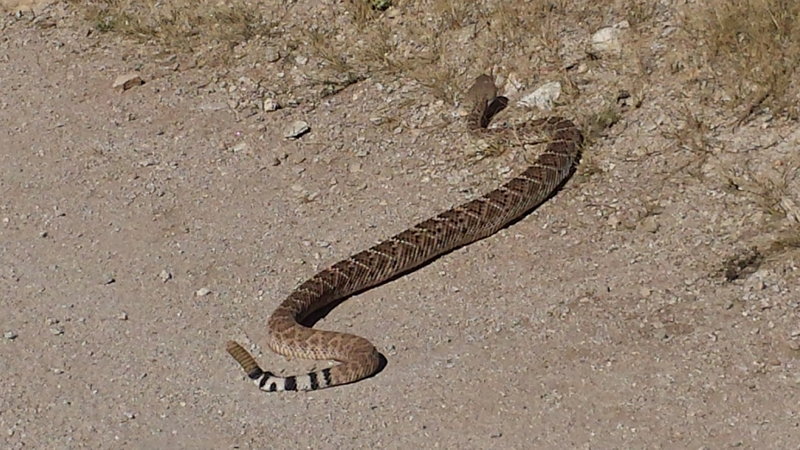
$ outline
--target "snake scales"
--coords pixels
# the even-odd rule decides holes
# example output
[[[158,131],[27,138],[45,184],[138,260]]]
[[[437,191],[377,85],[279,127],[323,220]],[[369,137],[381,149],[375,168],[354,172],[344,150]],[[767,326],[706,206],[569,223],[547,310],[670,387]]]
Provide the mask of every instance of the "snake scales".
[[[491,235],[547,200],[571,174],[578,159],[582,142],[582,134],[572,121],[557,117],[539,119],[514,127],[487,129],[492,117],[506,106],[508,99],[498,95],[492,76],[480,75],[467,92],[466,100],[472,106],[466,122],[469,132],[489,138],[506,146],[516,146],[543,131],[549,135],[545,150],[525,171],[496,189],[476,199],[454,207],[323,270],[296,288],[276,309],[268,320],[269,346],[274,352],[287,356],[309,359],[338,361],[336,366],[301,375],[283,377],[263,370],[246,350],[234,341],[227,342],[227,350],[256,384],[264,391],[313,390],[354,382],[374,374],[380,369],[382,359],[376,348],[365,338],[351,334],[313,329],[299,324],[304,318],[356,292],[362,291],[419,266],[444,253]]]

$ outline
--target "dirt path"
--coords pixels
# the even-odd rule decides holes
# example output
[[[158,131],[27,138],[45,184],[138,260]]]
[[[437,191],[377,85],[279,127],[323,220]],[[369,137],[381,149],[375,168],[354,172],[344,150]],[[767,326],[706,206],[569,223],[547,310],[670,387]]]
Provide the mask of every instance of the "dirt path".
[[[138,448],[610,448],[614,447],[791,448],[800,444],[800,277],[796,250],[738,264],[733,258],[769,237],[754,225],[766,214],[751,197],[729,190],[716,170],[737,158],[752,158],[752,166],[793,164],[800,135],[795,123],[759,121],[715,135],[728,152],[695,166],[658,127],[676,86],[666,81],[589,148],[581,170],[560,194],[527,218],[492,237],[448,255],[421,270],[346,301],[317,326],[367,335],[386,356],[389,365],[377,376],[354,385],[307,394],[265,395],[248,382],[223,347],[229,337],[254,346],[264,367],[295,372],[326,364],[290,361],[262,351],[266,315],[292,287],[321,268],[450,205],[491,187],[511,168],[525,164],[517,154],[467,164],[453,151],[466,141],[458,120],[432,127],[455,107],[430,100],[422,86],[400,80],[392,88],[368,78],[312,107],[242,114],[230,105],[230,89],[203,68],[176,68],[175,58],[146,55],[133,43],[104,41],[68,9],[54,9],[40,19],[3,17],[0,27],[0,361],[0,439],[3,448],[131,447]],[[295,141],[283,138],[286,125],[299,118],[311,124],[312,132]],[[146,83],[123,92],[111,86],[118,76],[136,70]],[[797,177],[788,179],[787,199],[798,192]],[[669,171],[687,160],[690,164],[676,176]],[[396,124],[378,125],[390,110]]]

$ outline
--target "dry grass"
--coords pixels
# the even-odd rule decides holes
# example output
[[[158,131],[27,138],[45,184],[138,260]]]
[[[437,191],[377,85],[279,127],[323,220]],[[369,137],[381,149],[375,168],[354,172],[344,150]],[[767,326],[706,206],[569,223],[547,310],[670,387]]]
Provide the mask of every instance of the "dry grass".
[[[795,118],[800,116],[797,100],[798,66],[800,62],[800,2],[793,0],[709,0],[699,3],[687,13],[685,20],[688,35],[692,42],[703,44],[696,47],[700,54],[700,70],[705,72],[733,101],[734,106],[743,110],[738,114],[739,123],[761,108],[767,107]]]
[[[689,155],[681,162],[676,160],[673,168],[669,170],[666,179],[684,172],[701,181],[704,177],[702,171],[703,167],[713,155],[713,141],[711,135],[711,128],[693,108],[684,105],[676,114],[681,124],[677,130],[662,132],[664,136],[676,144],[678,149]]]
[[[242,0],[97,0],[93,1],[69,0],[74,6],[82,9],[89,20],[95,24],[95,28],[102,32],[114,32],[145,41],[155,41],[165,48],[187,51],[197,48],[206,48],[218,45],[234,45],[258,35],[269,35],[272,25],[252,5]]]
[[[569,2],[562,0],[532,0],[524,3],[501,1],[469,2],[450,0],[424,0],[417,2],[394,2],[396,6],[389,15],[378,11],[365,0],[348,0],[343,3],[345,14],[351,21],[320,22],[315,30],[322,38],[304,38],[314,56],[326,61],[327,69],[358,74],[362,77],[383,76],[411,78],[428,88],[433,95],[448,102],[454,102],[468,79],[478,73],[497,69],[499,76],[515,72],[524,79],[530,79],[538,72],[554,72],[564,66],[561,30],[584,19],[599,23],[603,20],[593,17],[598,9],[618,6],[619,1],[605,0],[600,7],[592,1]]]
[[[539,0],[516,2],[493,0],[470,2],[451,0],[388,1],[384,0],[350,0],[322,5],[248,0],[69,0],[74,7],[82,9],[99,31],[119,33],[163,46],[171,50],[191,51],[248,42],[248,51],[258,51],[254,36],[268,36],[279,45],[309,57],[315,66],[308,66],[304,73],[319,71],[309,75],[323,84],[342,86],[353,80],[383,76],[412,79],[427,87],[433,95],[450,103],[454,102],[468,79],[481,72],[496,70],[499,76],[514,72],[523,80],[536,80],[538,74],[559,71],[563,66],[563,30],[577,27],[591,29],[609,22],[612,17],[622,18],[629,12],[640,21],[649,20],[655,0],[639,0],[632,9],[622,0],[591,1]],[[277,27],[283,27],[282,33],[273,32]]]
[[[770,216],[778,220],[792,219],[794,212],[787,209],[785,199],[790,197],[790,191],[797,167],[793,166],[784,166],[783,170],[764,173],[757,173],[748,168],[744,169],[739,173],[733,170],[728,171],[727,177],[730,188],[751,198],[756,206]]]

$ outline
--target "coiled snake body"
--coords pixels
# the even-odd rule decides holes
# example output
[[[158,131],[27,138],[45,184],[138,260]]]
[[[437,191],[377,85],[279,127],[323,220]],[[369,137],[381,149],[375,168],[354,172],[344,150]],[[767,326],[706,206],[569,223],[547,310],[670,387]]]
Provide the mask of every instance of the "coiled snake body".
[[[227,342],[227,350],[256,384],[264,391],[313,390],[354,382],[374,374],[379,370],[382,360],[376,348],[365,338],[351,334],[313,329],[298,323],[311,314],[356,292],[362,291],[419,266],[442,254],[490,235],[547,200],[570,175],[579,157],[582,135],[571,120],[555,117],[535,120],[514,128],[487,129],[490,119],[507,105],[506,97],[499,97],[491,76],[483,75],[476,79],[465,97],[473,106],[466,120],[470,132],[481,134],[509,146],[525,143],[527,137],[545,131],[549,136],[545,150],[525,171],[503,185],[479,198],[454,207],[323,270],[296,288],[276,309],[268,320],[269,346],[274,352],[287,356],[309,359],[338,361],[336,366],[301,375],[282,377],[261,369],[250,354],[234,341]]]

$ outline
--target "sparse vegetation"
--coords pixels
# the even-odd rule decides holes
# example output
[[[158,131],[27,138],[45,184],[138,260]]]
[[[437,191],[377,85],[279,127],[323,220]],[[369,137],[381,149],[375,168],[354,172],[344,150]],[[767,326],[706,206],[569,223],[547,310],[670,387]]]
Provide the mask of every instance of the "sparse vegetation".
[[[243,0],[165,0],[156,2],[152,0],[99,0],[85,2],[81,0],[69,0],[73,5],[82,9],[99,32],[116,32],[137,39],[148,41],[154,40],[166,48],[188,51],[198,47],[206,48],[216,45],[233,45],[259,35],[268,35],[272,26],[256,7]]]
[[[701,170],[703,166],[713,154],[712,147],[711,129],[698,112],[689,107],[685,106],[678,112],[681,125],[677,130],[664,132],[665,136],[677,144],[678,149],[688,152],[689,156],[682,162],[676,160],[667,177],[670,178],[676,174],[686,172],[695,178],[702,179],[703,175]]]
[[[787,200],[790,196],[792,184],[797,178],[798,169],[796,157],[787,163],[776,166],[770,170],[757,172],[749,167],[737,170],[730,169],[727,174],[727,179],[730,187],[736,192],[740,192],[751,198],[755,205],[769,216],[779,221],[787,219],[795,222],[797,211],[791,210],[790,204]]]
[[[700,3],[686,14],[686,30],[691,41],[700,44],[694,46],[700,56],[698,68],[733,101],[733,106],[741,109],[735,122],[741,122],[760,108],[767,107],[795,118],[800,115],[797,99],[798,93],[798,68],[800,64],[800,2],[789,0],[710,0]]]

